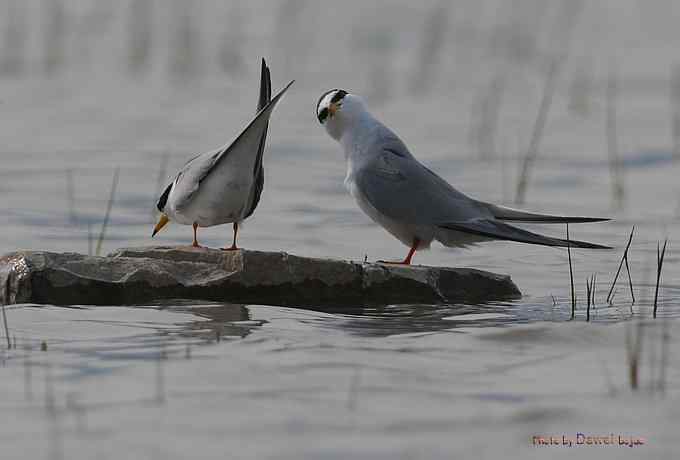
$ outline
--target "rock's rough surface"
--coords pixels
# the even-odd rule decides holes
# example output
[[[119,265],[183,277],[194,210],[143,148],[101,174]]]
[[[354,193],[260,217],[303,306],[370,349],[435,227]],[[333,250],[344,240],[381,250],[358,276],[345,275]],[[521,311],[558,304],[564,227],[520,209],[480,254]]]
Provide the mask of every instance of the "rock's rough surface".
[[[509,277],[472,269],[417,266],[403,266],[300,257],[280,252],[265,252],[245,250],[227,251],[186,247],[145,247],[120,249],[106,257],[87,256],[74,253],[57,253],[33,251],[16,252],[0,257],[0,304],[37,303],[68,305],[128,305],[168,299],[189,299],[291,306],[333,307],[348,305],[414,303],[428,304],[465,302],[480,302],[518,297],[521,293]]]

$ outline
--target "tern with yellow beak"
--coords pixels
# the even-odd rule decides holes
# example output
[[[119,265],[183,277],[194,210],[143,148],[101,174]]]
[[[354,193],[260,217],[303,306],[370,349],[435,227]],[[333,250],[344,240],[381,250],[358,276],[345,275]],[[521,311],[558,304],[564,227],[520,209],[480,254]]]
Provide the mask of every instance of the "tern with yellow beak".
[[[448,247],[463,247],[486,241],[501,240],[549,246],[608,249],[607,246],[575,240],[568,241],[535,233],[510,225],[508,221],[527,223],[578,223],[604,221],[608,219],[538,214],[499,206],[474,199],[457,190],[442,178],[418,161],[395,133],[371,114],[362,98],[341,89],[333,89],[323,94],[317,102],[316,116],[330,136],[342,145],[347,164],[346,187],[364,213],[411,249],[404,260],[395,263],[409,265],[416,251],[429,248],[432,241],[438,241]]]
[[[234,142],[216,150],[198,155],[189,160],[165,190],[158,200],[157,207],[161,214],[160,218],[153,231],[152,238],[170,221],[193,226],[194,233],[192,246],[200,247],[196,235],[198,227],[206,227],[228,223],[233,223],[233,239],[231,245],[224,250],[238,250],[237,243],[238,224],[253,213],[259,202],[264,184],[263,156],[270,116],[278,101],[293,83],[293,80],[272,99],[270,75],[269,69],[263,58],[261,70],[260,95],[256,115]]]

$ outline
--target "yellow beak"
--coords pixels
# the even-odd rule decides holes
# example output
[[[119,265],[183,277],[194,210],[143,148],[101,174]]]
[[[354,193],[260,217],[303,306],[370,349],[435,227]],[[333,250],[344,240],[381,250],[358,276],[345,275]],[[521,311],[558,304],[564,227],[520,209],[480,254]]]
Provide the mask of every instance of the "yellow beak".
[[[328,107],[328,111],[330,116],[334,116],[338,109],[338,105],[335,103],[330,103]]]
[[[161,214],[160,218],[153,231],[152,236],[153,237],[169,222],[169,218],[165,214]]]

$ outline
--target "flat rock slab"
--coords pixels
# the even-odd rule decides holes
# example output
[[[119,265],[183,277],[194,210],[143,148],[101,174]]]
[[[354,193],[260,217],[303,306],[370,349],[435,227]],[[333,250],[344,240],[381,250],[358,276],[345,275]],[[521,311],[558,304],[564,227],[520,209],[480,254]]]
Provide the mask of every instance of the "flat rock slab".
[[[106,257],[87,256],[82,254],[33,251],[14,252],[0,257],[0,304],[33,303],[64,305],[133,305],[168,299],[184,299],[323,308],[371,304],[378,305],[411,303],[428,304],[475,302],[516,298],[520,292],[510,277],[473,269],[418,266],[407,266],[300,257],[281,252],[266,252],[246,250],[229,251],[186,247],[143,247],[120,249]]]

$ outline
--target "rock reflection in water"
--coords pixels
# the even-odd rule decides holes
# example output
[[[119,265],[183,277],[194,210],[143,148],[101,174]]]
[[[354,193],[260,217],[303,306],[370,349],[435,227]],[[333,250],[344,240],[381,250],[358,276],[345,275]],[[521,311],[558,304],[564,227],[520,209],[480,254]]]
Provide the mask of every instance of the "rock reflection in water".
[[[211,341],[219,342],[229,338],[244,338],[255,328],[261,325],[266,321],[251,321],[250,311],[242,304],[232,304],[224,303],[220,304],[195,306],[189,305],[175,305],[166,309],[173,311],[189,313],[203,319],[182,323],[183,328],[179,335],[185,337],[196,337]]]
[[[514,302],[471,305],[464,304],[436,305],[406,304],[378,306],[359,306],[348,308],[309,308],[308,311],[316,311],[334,315],[334,318],[323,317],[318,320],[320,326],[343,330],[351,334],[366,337],[381,337],[390,335],[427,333],[466,327],[488,327],[527,322],[529,318],[520,312],[514,311]]]

